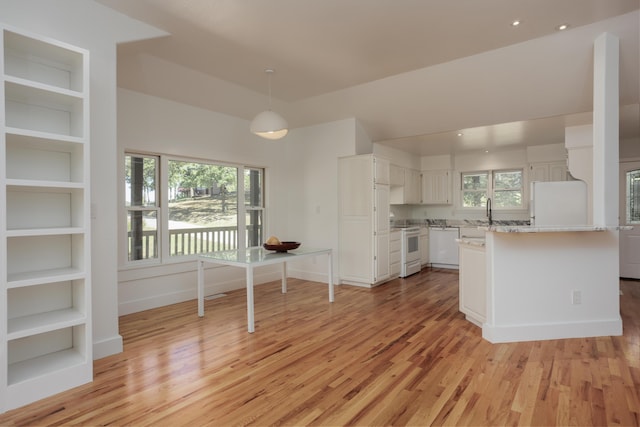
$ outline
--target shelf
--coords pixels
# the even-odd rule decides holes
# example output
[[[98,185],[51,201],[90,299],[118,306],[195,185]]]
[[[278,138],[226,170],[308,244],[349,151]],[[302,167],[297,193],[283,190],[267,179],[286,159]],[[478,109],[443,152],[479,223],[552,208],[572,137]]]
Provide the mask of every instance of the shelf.
[[[5,82],[14,85],[29,88],[47,93],[60,95],[66,98],[74,98],[82,100],[83,96],[82,92],[75,91],[60,87],[18,77],[14,77],[9,75],[5,75]]]
[[[32,379],[75,366],[87,363],[86,359],[77,349],[67,349],[59,351],[23,361],[10,364],[8,367],[8,384],[11,385]]]
[[[85,138],[81,137],[41,131],[6,126],[5,129],[6,136],[15,136],[18,138],[23,137],[24,142],[22,143],[26,144],[35,139],[41,140],[40,144],[45,144],[49,146],[52,146],[56,144],[60,144],[61,149],[51,148],[46,148],[57,151],[70,151],[64,147],[70,147],[70,144],[85,144]]]
[[[0,383],[0,413],[92,381],[91,275],[90,208],[89,52],[45,37],[29,35],[3,25],[0,31],[0,74],[2,78],[0,90],[4,97],[1,103],[0,135],[2,196],[0,200],[0,257],[3,268],[0,300],[4,309],[2,316],[2,373]]]
[[[72,308],[60,310],[8,319],[8,330],[7,339],[12,340],[68,327],[79,325],[86,321],[86,316],[76,309]]]
[[[82,190],[86,186],[82,183],[63,181],[32,180],[26,179],[7,179],[6,182],[8,191],[11,191],[13,186],[21,192],[28,191],[36,191],[46,190],[47,193],[56,192],[65,193],[69,193],[69,190]]]
[[[30,37],[5,29],[4,34],[4,52],[5,74],[70,90],[80,91],[85,83],[82,72],[85,67],[84,63],[86,51],[52,40],[43,41],[34,37]]]
[[[82,227],[61,227],[59,228],[41,228],[23,229],[7,230],[6,235],[11,238],[20,237],[30,237],[68,235],[73,235],[82,234],[87,231]]]
[[[73,268],[82,269],[88,256],[87,246],[82,229],[44,229],[42,230],[19,230],[11,231],[14,235],[7,238],[6,242],[7,258],[6,262],[7,268],[7,278],[15,277],[15,275],[25,273],[32,274],[40,277],[44,276],[43,271]],[[80,234],[67,234],[70,232],[77,232]]]
[[[63,186],[57,182],[81,184],[86,180],[84,173],[84,145],[79,138],[70,138],[54,139],[48,138],[52,134],[27,135],[35,132],[26,132],[22,133],[6,133],[6,176],[10,181],[6,184],[13,185]],[[43,183],[34,183],[30,181],[40,181]],[[52,184],[44,184],[51,180]]]
[[[7,288],[14,288],[39,285],[61,281],[70,281],[84,278],[86,272],[80,269],[71,267],[67,268],[62,268],[25,272],[8,275],[8,279]]]
[[[6,125],[10,127],[25,129],[42,132],[79,137],[83,137],[83,98],[69,93],[47,91],[41,87],[27,86],[9,81],[5,81],[5,103]]]

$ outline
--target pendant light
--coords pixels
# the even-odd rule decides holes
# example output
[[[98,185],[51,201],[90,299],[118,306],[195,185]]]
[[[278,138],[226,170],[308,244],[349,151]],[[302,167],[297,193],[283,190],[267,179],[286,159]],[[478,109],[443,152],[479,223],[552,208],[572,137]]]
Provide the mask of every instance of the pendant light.
[[[271,76],[275,71],[272,69],[266,69],[264,73],[267,73],[268,79],[269,108],[256,116],[250,124],[250,131],[255,134],[264,138],[275,140],[284,137],[288,132],[288,125],[285,119],[275,112],[271,110]]]

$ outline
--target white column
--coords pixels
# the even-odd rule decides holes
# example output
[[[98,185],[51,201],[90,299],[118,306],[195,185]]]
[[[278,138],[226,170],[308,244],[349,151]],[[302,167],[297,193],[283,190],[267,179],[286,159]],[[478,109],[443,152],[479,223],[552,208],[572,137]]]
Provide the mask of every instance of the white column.
[[[618,179],[619,167],[619,39],[614,35],[607,33],[603,33],[594,41],[594,74],[593,151],[593,219],[595,225],[617,226],[619,222],[619,183]]]

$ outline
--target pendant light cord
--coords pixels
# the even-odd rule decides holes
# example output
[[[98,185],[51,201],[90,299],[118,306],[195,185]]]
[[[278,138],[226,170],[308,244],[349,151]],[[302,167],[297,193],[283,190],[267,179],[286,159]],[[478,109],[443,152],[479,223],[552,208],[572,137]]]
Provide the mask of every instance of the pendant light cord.
[[[267,73],[268,77],[268,94],[269,98],[268,109],[271,110],[272,110],[271,88],[271,77],[274,72],[274,70],[272,69],[266,69],[265,72]]]

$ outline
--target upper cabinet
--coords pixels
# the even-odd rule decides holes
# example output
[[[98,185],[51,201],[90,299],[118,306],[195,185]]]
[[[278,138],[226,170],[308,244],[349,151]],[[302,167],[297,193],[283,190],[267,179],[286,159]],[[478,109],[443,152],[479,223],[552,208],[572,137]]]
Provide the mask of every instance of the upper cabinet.
[[[1,36],[3,77],[0,150],[3,164],[0,189],[0,227],[1,231],[0,259],[2,275],[0,301],[3,328],[1,332],[3,351],[0,360],[0,411],[12,409],[92,380],[91,288],[90,284],[89,147],[89,55],[87,51],[52,40],[1,27]]]
[[[416,170],[404,168],[393,165],[392,164],[390,169],[391,181],[391,187],[390,204],[421,204],[421,179],[420,172]]]
[[[450,171],[444,170],[439,171],[422,171],[422,204],[452,204],[451,185],[451,175]]]
[[[388,185],[390,182],[390,164],[388,160],[383,158],[377,157],[373,157],[374,167],[374,180],[376,184],[383,184]]]
[[[568,170],[566,162],[546,162],[544,163],[531,163],[529,166],[530,173],[529,178],[530,181],[539,181],[543,182],[556,181],[566,181],[568,177]]]
[[[391,164],[390,167],[390,184],[392,187],[397,186],[404,186],[404,168],[401,167],[393,164]]]

